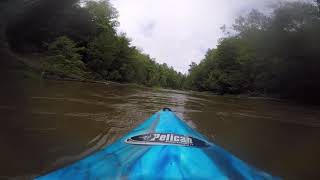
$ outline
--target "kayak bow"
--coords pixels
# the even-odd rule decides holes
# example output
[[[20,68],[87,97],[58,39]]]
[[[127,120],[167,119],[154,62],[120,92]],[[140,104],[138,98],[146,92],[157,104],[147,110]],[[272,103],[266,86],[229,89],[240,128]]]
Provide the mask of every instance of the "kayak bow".
[[[262,171],[255,169],[220,147],[212,143],[204,136],[190,127],[183,121],[176,116],[170,109],[166,108],[153,115],[143,123],[121,138],[112,144],[89,156],[70,165],[52,172],[46,175],[36,178],[37,180],[58,179],[224,179],[278,179]]]

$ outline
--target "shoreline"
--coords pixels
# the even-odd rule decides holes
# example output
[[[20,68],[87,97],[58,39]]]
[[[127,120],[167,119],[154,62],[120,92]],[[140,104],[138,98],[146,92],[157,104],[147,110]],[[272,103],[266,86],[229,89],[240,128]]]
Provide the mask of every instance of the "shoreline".
[[[256,99],[262,100],[283,101],[297,102],[295,100],[291,100],[286,98],[282,98],[277,95],[271,95],[263,94],[256,92],[252,92],[236,94],[226,94],[222,95],[217,92],[205,91],[198,91],[187,89],[172,89],[160,87],[153,87],[147,86],[143,84],[119,82],[106,80],[99,80],[95,79],[91,72],[83,72],[88,75],[87,77],[83,76],[83,77],[70,74],[62,72],[57,72],[48,70],[43,64],[45,60],[40,54],[28,56],[24,56],[14,53],[9,50],[2,49],[0,51],[3,56],[6,63],[10,65],[12,72],[9,74],[13,73],[20,77],[30,79],[40,79],[62,81],[77,82],[88,83],[103,84],[105,85],[112,84],[120,86],[124,86],[126,85],[133,86],[141,88],[155,89],[159,90],[172,91],[181,91],[189,93],[198,93],[218,96],[223,97],[222,96],[239,98]]]
[[[219,93],[208,91],[197,91],[185,89],[170,89],[159,87],[151,87],[140,84],[134,83],[125,83],[113,81],[103,80],[84,79],[72,77],[65,77],[65,78],[50,76],[46,76],[41,78],[42,79],[46,80],[63,81],[76,82],[87,83],[91,83],[107,85],[111,84],[121,86],[133,86],[141,88],[144,88],[163,91],[181,91],[189,93],[198,93],[202,94],[218,96],[223,97],[228,97],[243,98],[261,100],[281,101],[283,102],[289,100],[275,96],[259,95],[252,95],[248,93],[236,94],[228,94],[220,95]]]

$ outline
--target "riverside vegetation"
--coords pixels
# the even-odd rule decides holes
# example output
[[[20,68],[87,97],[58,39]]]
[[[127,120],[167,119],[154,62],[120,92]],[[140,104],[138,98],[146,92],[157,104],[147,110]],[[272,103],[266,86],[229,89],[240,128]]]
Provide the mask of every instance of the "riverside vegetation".
[[[126,83],[135,83],[150,86],[177,89],[187,89],[201,91],[208,91],[223,94],[238,94],[242,93],[276,95],[287,98],[313,101],[320,98],[320,44],[320,21],[319,2],[286,2],[277,4],[265,13],[254,10],[247,14],[236,19],[232,27],[221,27],[226,36],[219,40],[217,47],[209,49],[199,64],[191,63],[188,74],[182,74],[166,64],[161,64],[138,48],[132,45],[129,38],[123,33],[117,33],[116,29],[119,24],[117,11],[108,0],[98,1],[58,0],[5,0],[0,3],[0,49],[5,52],[13,52],[26,59],[31,55],[33,60],[30,66],[48,76],[52,75],[62,77],[81,79],[104,80]],[[31,65],[35,62],[42,65],[37,66]]]

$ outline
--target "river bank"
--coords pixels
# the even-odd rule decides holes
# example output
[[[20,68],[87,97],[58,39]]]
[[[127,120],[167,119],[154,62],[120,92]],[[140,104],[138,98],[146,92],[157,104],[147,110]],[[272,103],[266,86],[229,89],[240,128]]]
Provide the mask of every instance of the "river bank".
[[[2,66],[1,66],[3,77],[12,77],[13,81],[19,81],[23,79],[40,80],[47,80],[64,81],[75,82],[90,83],[108,85],[126,86],[142,88],[153,89],[162,89],[161,87],[153,86],[147,86],[142,84],[112,81],[100,79],[96,77],[89,71],[84,71],[80,74],[85,74],[83,76],[76,75],[68,72],[62,71],[55,71],[52,69],[48,68],[49,66],[47,61],[45,55],[41,54],[18,54],[11,51],[7,49],[0,49],[0,53]],[[174,90],[173,88],[169,90]]]
[[[147,88],[156,89],[177,90],[181,90],[191,92],[200,92],[188,89],[175,89],[165,88],[154,86],[147,86],[142,84],[121,82],[111,81],[100,79],[94,76],[91,72],[87,70],[82,72],[83,76],[76,75],[71,73],[67,71],[55,71],[54,69],[50,69],[45,57],[43,54],[17,54],[11,51],[3,48],[0,52],[2,57],[2,61],[5,65],[8,69],[5,69],[6,72],[9,69],[10,77],[13,73],[18,78],[37,79],[41,79],[61,81],[79,82],[88,83],[92,83],[108,85],[109,84],[120,85],[129,85],[135,87]],[[201,93],[212,95],[223,96],[227,96],[243,98],[262,99],[268,100],[283,101],[290,101],[289,99],[283,98],[278,95],[274,94],[266,94],[255,92],[251,92],[239,94],[222,94],[209,91],[202,91]]]

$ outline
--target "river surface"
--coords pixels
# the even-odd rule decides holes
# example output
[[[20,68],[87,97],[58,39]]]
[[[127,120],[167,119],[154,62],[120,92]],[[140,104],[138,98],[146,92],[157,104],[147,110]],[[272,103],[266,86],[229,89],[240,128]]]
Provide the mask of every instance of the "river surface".
[[[1,124],[0,129],[0,179],[29,179],[79,159],[109,144],[157,111],[164,107],[170,107],[181,117],[200,132],[207,136],[215,143],[236,155],[241,159],[258,168],[285,179],[320,179],[320,107],[295,104],[278,100],[229,96],[218,96],[204,93],[144,88],[131,85],[105,84],[40,80],[38,81],[27,81],[14,85],[8,84],[1,86],[0,113]]]

